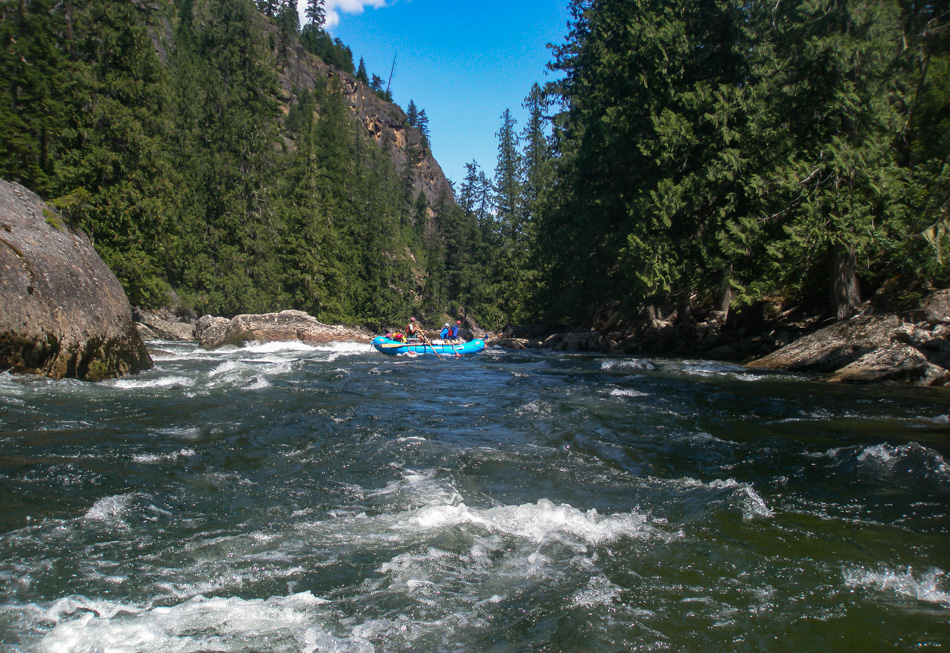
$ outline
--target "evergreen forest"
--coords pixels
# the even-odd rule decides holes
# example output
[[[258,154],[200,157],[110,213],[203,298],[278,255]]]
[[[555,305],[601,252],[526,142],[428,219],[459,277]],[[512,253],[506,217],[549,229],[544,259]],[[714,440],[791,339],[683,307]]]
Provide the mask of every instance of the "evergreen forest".
[[[839,320],[853,313],[870,294],[892,283],[907,293],[950,284],[947,264],[950,217],[950,5],[909,0],[570,0],[571,20],[563,43],[551,46],[553,80],[527,91],[524,126],[507,111],[499,117],[497,160],[488,172],[473,160],[453,191],[434,196],[420,191],[417,167],[431,152],[427,113],[411,101],[405,112],[392,104],[391,89],[324,28],[323,0],[308,0],[302,26],[293,0],[0,0],[0,178],[24,184],[50,202],[89,236],[136,306],[174,306],[220,315],[299,308],[326,322],[378,326],[400,324],[412,313],[433,320],[467,315],[488,328],[543,320],[573,325],[590,324],[607,310],[632,315],[658,305],[707,306],[723,312],[777,297],[820,303]],[[343,86],[353,81],[372,94],[418,138],[416,149],[371,137],[346,103]],[[280,87],[299,47],[335,73],[287,92]]]

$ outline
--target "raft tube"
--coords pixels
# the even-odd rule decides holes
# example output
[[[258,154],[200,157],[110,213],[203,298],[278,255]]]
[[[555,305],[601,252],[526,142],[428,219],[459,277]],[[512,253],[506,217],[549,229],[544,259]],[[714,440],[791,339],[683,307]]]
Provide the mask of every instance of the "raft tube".
[[[442,356],[470,355],[479,353],[486,348],[484,341],[480,339],[454,344],[445,343],[439,340],[430,341],[431,344],[422,342],[404,343],[387,338],[382,335],[373,340],[373,346],[380,352],[391,355],[406,354],[425,354],[432,355],[436,353]]]

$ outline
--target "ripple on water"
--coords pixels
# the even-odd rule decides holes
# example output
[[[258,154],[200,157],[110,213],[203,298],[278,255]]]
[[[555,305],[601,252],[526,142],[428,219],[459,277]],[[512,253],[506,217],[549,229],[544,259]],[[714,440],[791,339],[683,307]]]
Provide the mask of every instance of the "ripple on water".
[[[950,482],[950,464],[939,452],[915,442],[897,445],[883,443],[867,446],[858,445],[847,447],[832,448],[814,457],[830,460],[838,473],[856,474],[878,482],[891,483],[924,482],[944,486]]]

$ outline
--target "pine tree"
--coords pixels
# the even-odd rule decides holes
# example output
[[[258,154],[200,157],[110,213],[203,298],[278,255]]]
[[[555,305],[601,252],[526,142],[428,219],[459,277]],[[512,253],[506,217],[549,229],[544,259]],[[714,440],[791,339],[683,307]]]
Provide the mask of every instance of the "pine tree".
[[[52,11],[53,0],[34,0],[30,2],[4,3],[0,8],[0,70],[4,71],[4,81],[0,87],[0,178],[21,183],[44,196],[49,192],[55,176],[54,162],[62,136],[64,107],[60,89],[66,85],[68,77],[67,61],[56,42],[65,37],[67,26],[60,13]]]
[[[356,77],[361,83],[368,85],[369,81],[365,64],[364,60],[361,56],[357,70]]]
[[[252,9],[245,0],[212,0],[209,20],[202,25],[196,37],[198,52],[205,66],[202,92],[206,100],[198,109],[202,134],[197,150],[188,154],[197,161],[182,167],[193,169],[198,177],[194,182],[202,211],[194,226],[203,229],[199,247],[203,250],[194,260],[207,266],[193,272],[182,272],[192,284],[198,305],[204,310],[221,314],[265,311],[281,305],[276,251],[279,228],[271,203],[274,191],[271,179],[277,169],[277,86],[273,64],[268,62],[262,34],[257,27]]]
[[[416,126],[419,130],[423,147],[430,148],[430,141],[429,120],[425,110],[424,109],[419,111],[416,123]]]
[[[321,30],[326,22],[325,5],[324,0],[307,0],[307,2],[304,14],[307,20],[308,25],[311,25]]]
[[[280,0],[256,0],[257,7],[265,16],[272,17],[276,15],[280,4]]]
[[[52,201],[89,234],[101,256],[123,284],[132,303],[140,305],[161,305],[167,301],[164,268],[169,256],[167,234],[174,215],[177,175],[172,166],[163,138],[171,129],[168,76],[158,59],[147,29],[148,14],[128,4],[93,0],[72,16],[74,40],[68,44],[74,61],[68,83],[59,89],[66,101],[61,155],[57,161],[55,183],[51,185]]]
[[[288,60],[292,43],[296,42],[299,31],[299,17],[296,0],[280,0],[280,2],[276,19],[278,27],[278,40],[277,55],[278,61],[285,64]]]

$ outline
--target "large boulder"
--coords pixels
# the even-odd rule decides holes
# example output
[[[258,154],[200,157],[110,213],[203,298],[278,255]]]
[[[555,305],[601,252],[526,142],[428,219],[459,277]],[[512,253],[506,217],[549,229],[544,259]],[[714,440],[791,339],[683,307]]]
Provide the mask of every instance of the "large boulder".
[[[98,255],[85,235],[71,227],[36,195],[23,186],[0,180],[0,307],[0,369],[21,373],[45,374],[53,378],[72,377],[93,380],[115,377],[149,368],[152,362],[132,320],[129,302],[118,280]]]
[[[230,320],[223,330],[222,318],[201,318],[196,325],[196,333],[202,347],[210,349],[226,345],[240,345],[248,341],[261,343],[274,342],[300,341],[310,344],[324,344],[336,341],[350,341],[368,343],[372,340],[372,335],[364,330],[350,328],[338,325],[327,325],[320,322],[305,312],[293,310],[288,310],[277,313],[254,315],[239,315]]]
[[[749,364],[750,367],[805,372],[817,372],[827,374],[827,379],[836,382],[863,383],[887,381],[925,385],[944,385],[950,382],[950,374],[944,366],[950,362],[948,337],[950,330],[942,323],[947,317],[939,298],[925,306],[921,314],[929,320],[917,323],[908,322],[898,315],[864,315],[837,323],[796,340],[787,346]]]
[[[931,364],[923,353],[912,347],[904,345],[895,345],[872,351],[831,374],[828,380],[833,382],[850,383],[863,383],[889,381],[922,385],[945,385],[950,379],[950,373],[944,368]]]
[[[807,335],[764,357],[749,363],[749,367],[807,372],[830,372],[841,368],[876,350],[889,347],[902,323],[897,315],[871,316],[858,317],[837,323]]]

